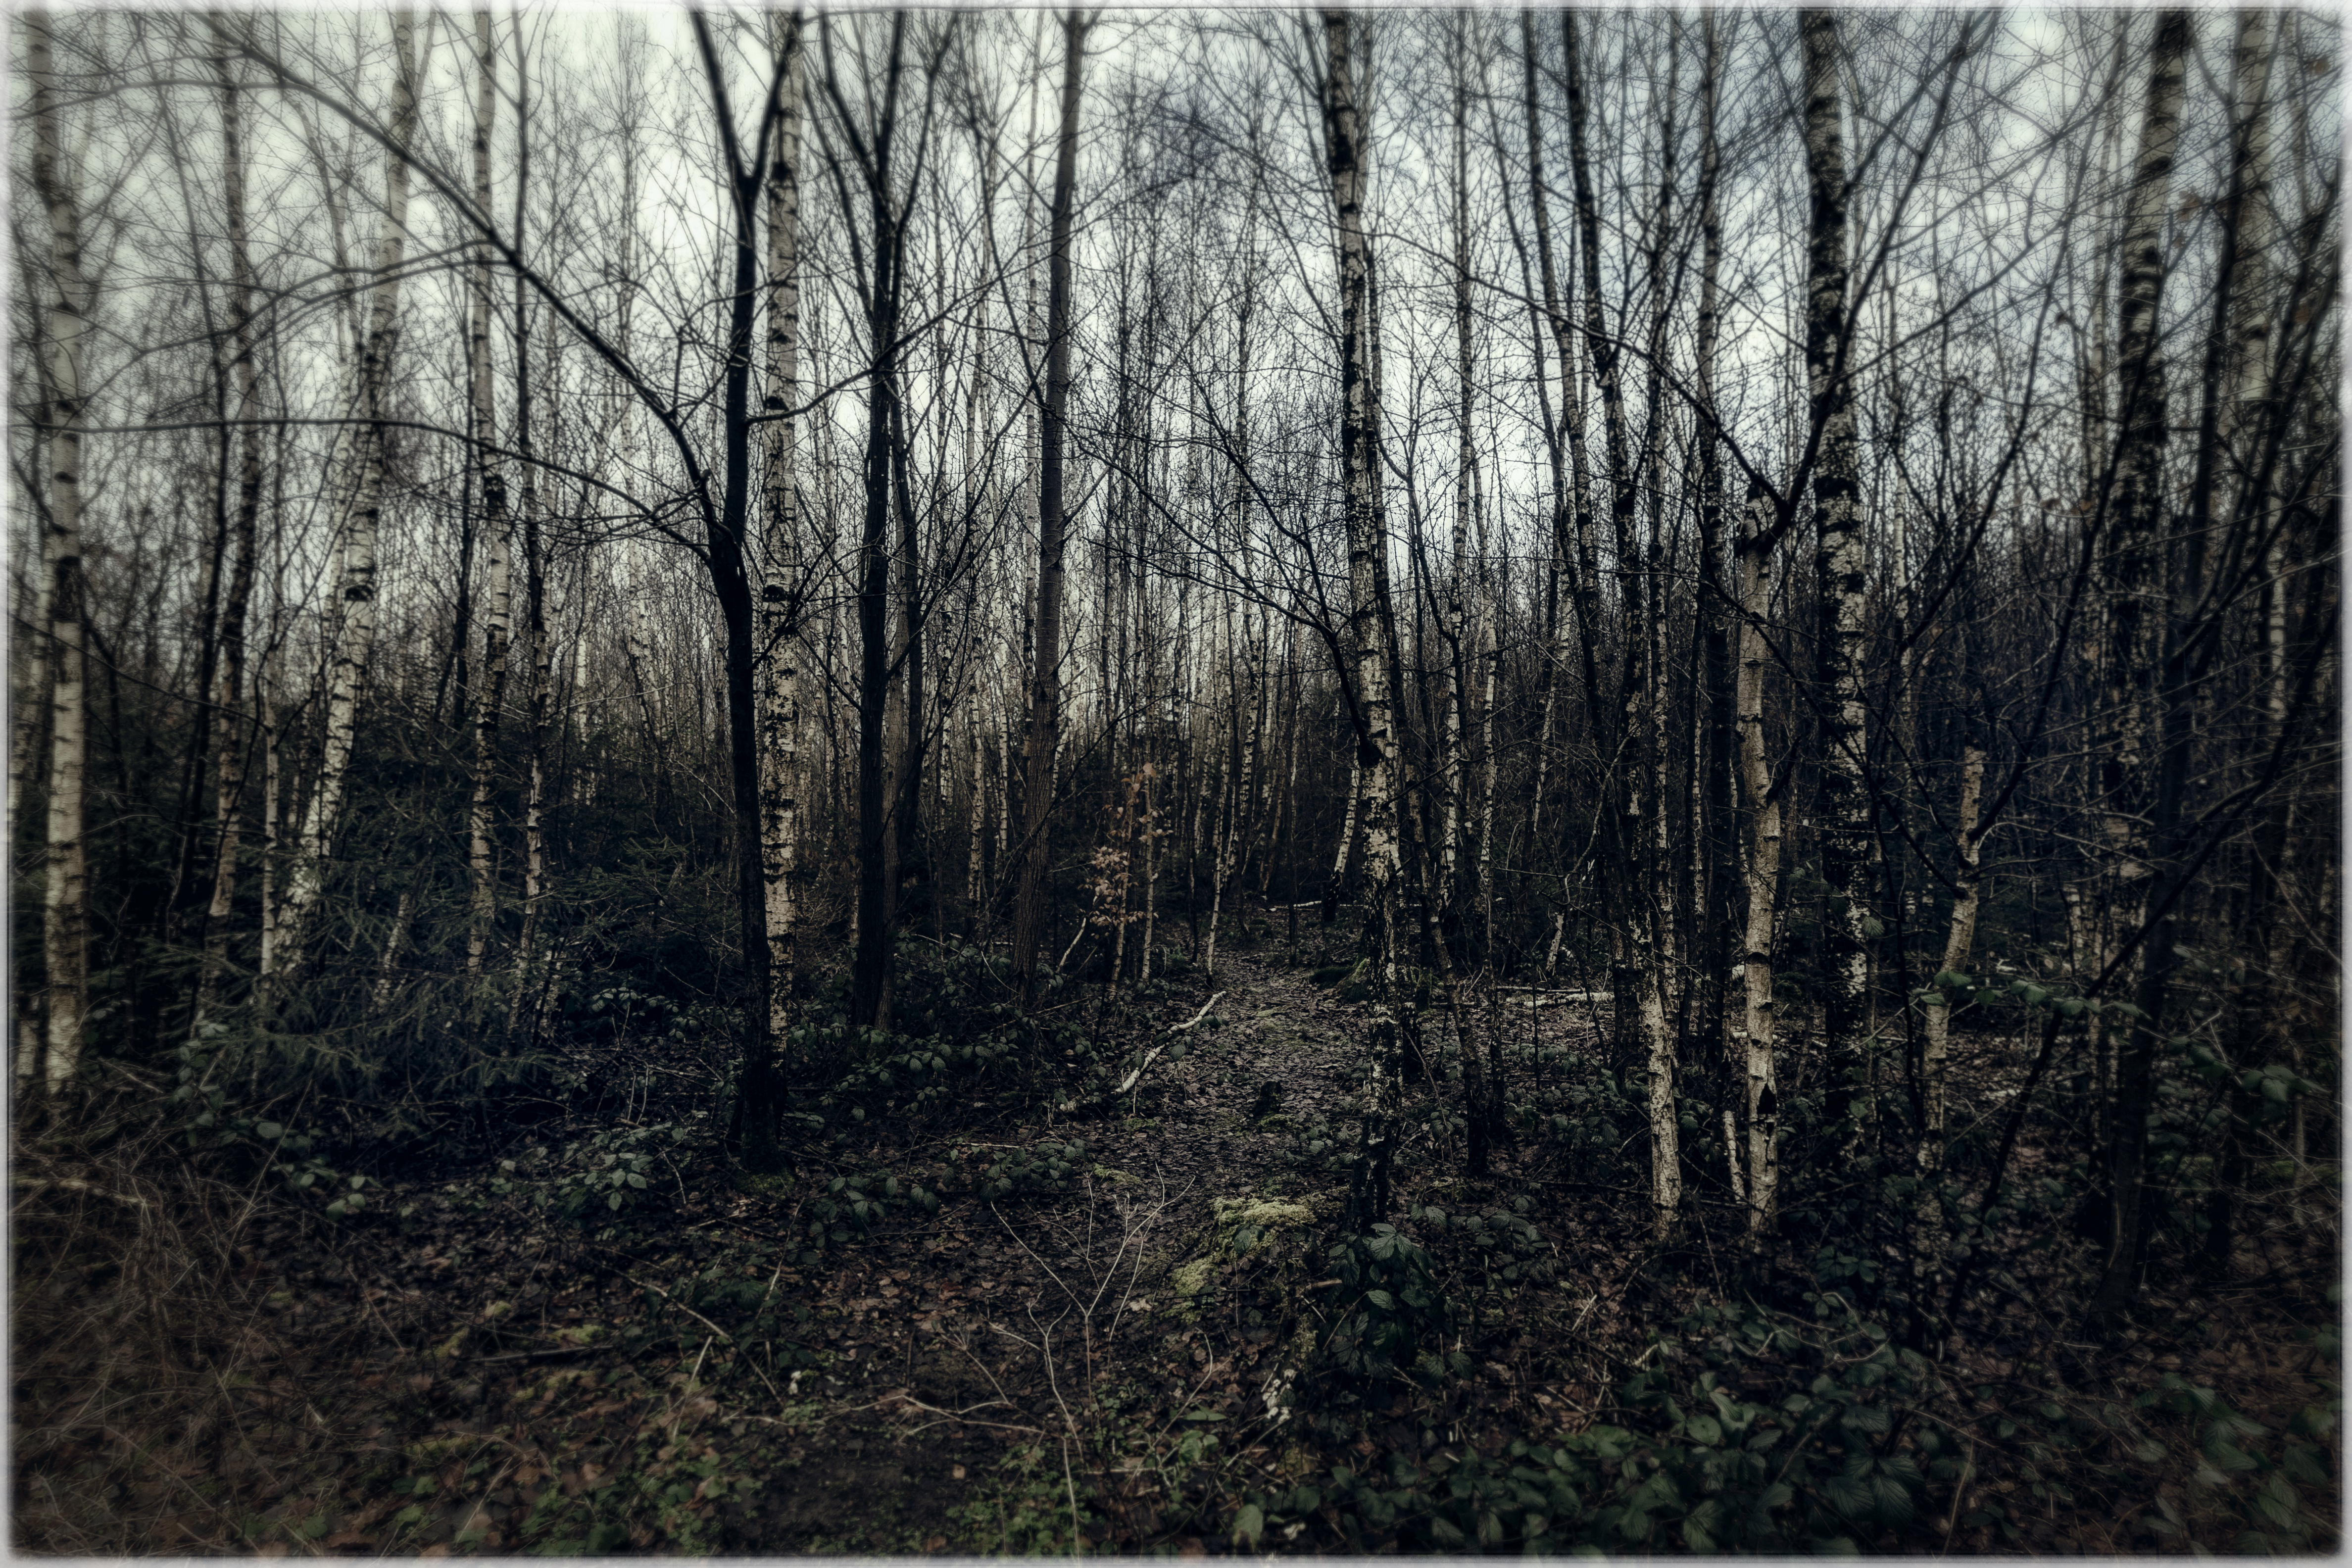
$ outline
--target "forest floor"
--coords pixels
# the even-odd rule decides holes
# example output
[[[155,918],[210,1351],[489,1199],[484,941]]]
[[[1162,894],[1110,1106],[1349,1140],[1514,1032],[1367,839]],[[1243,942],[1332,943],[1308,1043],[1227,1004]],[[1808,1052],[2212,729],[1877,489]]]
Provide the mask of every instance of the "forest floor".
[[[1727,1302],[1727,1263],[1702,1242],[1664,1261],[1644,1246],[1639,1206],[1531,1140],[1468,1182],[1443,1117],[1417,1117],[1397,1158],[1398,1209],[1429,1220],[1434,1269],[1458,1311],[1431,1378],[1339,1421],[1275,1409],[1268,1384],[1298,1371],[1328,1295],[1360,1013],[1288,952],[1231,952],[1214,988],[1189,976],[1126,1015],[1129,1043],[1184,1041],[1114,1102],[915,1142],[888,1136],[802,1156],[798,1180],[742,1177],[699,1119],[569,1121],[502,1130],[384,1189],[361,1216],[330,1224],[259,1181],[193,1215],[157,1142],[136,1166],[19,1152],[14,1328],[11,1539],[20,1552],[125,1554],[395,1555],[1338,1552],[1452,1542],[1444,1480],[1626,1421],[1628,1378],[1709,1343],[1692,1314]],[[2015,1553],[2239,1551],[2250,1528],[2319,1552],[2336,1541],[2335,1384],[2332,1215],[2305,1242],[2257,1241],[2231,1281],[2156,1280],[2133,1338],[2095,1353],[2038,1319],[2032,1279],[2000,1274],[2007,1327],[1948,1347],[1937,1387],[1879,1447],[1916,1457],[1915,1494],[1864,1550]],[[1589,1038],[1603,1021],[1591,1006],[1521,997],[1504,1023],[1530,1062]],[[2294,1521],[2265,1519],[2256,1476],[2299,1476],[2288,1449],[2329,1482],[2287,1486]],[[872,1225],[813,1255],[808,1219],[871,1202]],[[1498,1545],[1541,1521],[1502,1510]],[[1622,1493],[1640,1463],[1606,1458]],[[562,1215],[597,1171],[583,1218]]]

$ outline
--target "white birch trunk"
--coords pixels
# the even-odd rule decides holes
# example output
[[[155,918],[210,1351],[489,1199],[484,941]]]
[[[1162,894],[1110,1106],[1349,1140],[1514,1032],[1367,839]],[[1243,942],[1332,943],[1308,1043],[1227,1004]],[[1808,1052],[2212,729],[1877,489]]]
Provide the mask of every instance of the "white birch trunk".
[[[468,332],[469,390],[476,442],[474,463],[481,502],[486,588],[481,612],[484,629],[483,658],[477,682],[472,789],[468,815],[469,921],[465,970],[469,983],[478,980],[498,909],[492,803],[499,724],[507,675],[512,611],[511,541],[503,465],[492,453],[498,436],[489,338],[491,327],[491,255],[488,245],[477,243],[474,248]],[[481,212],[490,211],[490,146],[497,102],[496,58],[489,13],[483,7],[474,13],[478,77],[473,145],[474,203]]]
[[[1491,556],[1489,530],[1484,502],[1482,471],[1474,467],[1474,507],[1478,533],[1479,602],[1477,643],[1483,672],[1479,713],[1480,804],[1476,894],[1486,953],[1493,951],[1493,876],[1494,821],[1497,772],[1493,748],[1493,725],[1500,658],[1497,643],[1498,611],[1486,581],[1487,563]]]
[[[1227,672],[1229,712],[1227,733],[1218,749],[1223,764],[1219,803],[1211,819],[1215,837],[1212,878],[1212,904],[1204,945],[1203,975],[1213,982],[1223,893],[1232,877],[1232,853],[1239,830],[1240,794],[1245,780],[1236,770],[1231,726],[1237,721],[1244,683],[1243,660],[1237,657],[1233,630],[1233,603],[1230,595],[1225,602],[1222,626],[1223,658],[1218,661]]]
[[[524,642],[529,684],[526,704],[528,739],[523,809],[524,851],[523,921],[517,949],[515,987],[509,1005],[508,1031],[511,1037],[520,1017],[535,1034],[541,1024],[541,921],[549,885],[545,803],[548,742],[553,715],[552,643],[545,620],[546,572],[536,466],[525,467],[522,499],[527,607]],[[550,407],[562,408],[558,336],[547,333],[543,382]],[[527,405],[519,396],[517,413],[519,451],[528,465],[534,454]],[[519,296],[516,305],[519,321],[524,303]]]
[[[371,996],[371,1011],[380,1016],[388,1005],[394,992],[399,958],[413,911],[414,889],[404,889],[398,896],[394,913],[381,957],[377,979]]]
[[[418,114],[413,52],[414,12],[404,6],[393,14],[396,81],[387,156],[385,204],[374,261],[370,319],[361,363],[359,416],[368,422],[359,489],[345,521],[338,601],[343,616],[330,684],[324,747],[279,919],[278,981],[282,984],[300,969],[309,915],[322,893],[326,858],[333,840],[355,740],[358,710],[376,626],[377,551],[384,478],[384,440],[373,423],[387,413],[389,368],[396,345],[396,319],[410,180],[406,153]]]
[[[84,423],[83,340],[89,308],[82,270],[79,203],[65,157],[60,112],[52,70],[52,16],[43,9],[26,12],[28,58],[35,122],[34,184],[49,220],[51,273],[42,338],[49,434],[49,518],[46,540],[50,728],[43,941],[46,973],[45,1081],[50,1093],[62,1093],[76,1078],[88,1020],[88,882],[85,833],[87,654],[84,647],[81,525],[82,430]],[[20,1077],[30,1077],[34,1064],[20,1062]]]
[[[1398,985],[1400,857],[1398,752],[1388,675],[1389,616],[1378,592],[1379,553],[1385,549],[1375,488],[1380,485],[1370,302],[1370,252],[1363,215],[1365,153],[1362,122],[1351,75],[1349,12],[1328,8],[1322,13],[1328,50],[1323,82],[1322,116],[1338,233],[1342,354],[1342,458],[1346,472],[1349,581],[1349,647],[1360,713],[1358,739],[1366,847],[1364,861],[1368,948],[1373,972],[1371,1066],[1360,1168],[1350,1200],[1351,1223],[1363,1229],[1384,1216],[1390,1194],[1389,1168],[1402,1098],[1402,1037],[1393,1011]]]
[[[593,806],[597,792],[597,752],[588,737],[592,721],[590,617],[593,613],[593,577],[583,582],[583,613],[572,648],[573,663],[570,708],[576,745],[572,788],[575,798],[582,806]]]
[[[803,88],[801,16],[797,10],[770,14],[770,41],[779,73],[779,119],[768,184],[769,280],[765,410],[768,416],[763,513],[767,579],[761,590],[767,660],[761,780],[762,868],[769,953],[768,1037],[778,1052],[788,1047],[797,952],[796,910],[793,886],[800,837],[800,645],[797,607],[802,560],[794,465],[795,421],[791,414],[799,394],[801,332],[798,261]]]
[[[1250,732],[1240,747],[1237,772],[1232,747],[1220,746],[1227,765],[1223,826],[1214,849],[1211,909],[1202,973],[1213,981],[1223,894],[1235,877],[1234,855],[1245,831],[1255,737],[1255,716]],[[1255,268],[1246,275],[1234,335],[1233,453],[1234,464],[1231,500],[1234,546],[1246,557],[1248,535],[1249,386]],[[1247,654],[1248,634],[1246,607],[1238,646],[1235,641],[1232,596],[1226,596],[1222,619],[1223,658],[1216,662],[1228,672],[1228,692],[1234,728],[1241,726],[1253,679]],[[1255,224],[1254,201],[1248,222]]]
[[[45,773],[47,759],[43,746],[49,698],[47,632],[50,573],[45,569],[33,574],[33,602],[26,624],[30,630],[8,671],[13,680],[12,742],[5,843],[14,856],[18,813],[29,795],[35,776]],[[32,518],[35,533],[28,552],[47,562],[46,525],[27,507],[24,514]],[[36,461],[47,462],[37,437]]]
[[[191,1026],[199,1032],[218,1007],[220,978],[226,965],[239,858],[247,752],[236,710],[247,698],[246,631],[257,552],[256,535],[262,482],[261,403],[251,300],[253,277],[247,237],[240,94],[231,73],[227,30],[214,18],[215,68],[221,79],[226,216],[232,264],[230,309],[239,419],[243,425],[235,551],[220,637],[221,654],[215,689],[215,803],[216,837],[212,890],[207,905],[204,957]]]
[[[1866,546],[1858,503],[1859,447],[1851,387],[1853,350],[1845,342],[1847,321],[1846,190],[1837,71],[1839,44],[1834,19],[1824,10],[1801,13],[1804,58],[1806,157],[1811,193],[1805,349],[1811,416],[1822,427],[1812,487],[1820,531],[1815,566],[1824,623],[1820,663],[1829,707],[1822,759],[1822,873],[1844,909],[1832,914],[1827,951],[1823,1015],[1832,1110],[1843,1110],[1857,1130],[1870,1119],[1867,1090],[1862,1084],[1868,945],[1869,803],[1864,785],[1864,711],[1861,651],[1865,631]],[[1856,1137],[1843,1144],[1851,1152],[1862,1147]]]
[[[278,918],[280,900],[275,880],[281,845],[281,740],[277,704],[280,655],[274,649],[259,674],[256,686],[263,760],[262,830],[260,862],[257,876],[260,913],[259,948],[256,989],[257,1010],[267,1016],[278,969]]]
[[[1443,630],[1452,679],[1444,722],[1443,768],[1444,814],[1439,856],[1439,887],[1434,892],[1442,904],[1452,903],[1463,821],[1465,710],[1469,701],[1467,613],[1464,595],[1476,462],[1473,427],[1474,398],[1470,275],[1465,38],[1457,36],[1453,66],[1453,122],[1454,165],[1454,302],[1458,435],[1455,514],[1447,585],[1446,623]],[[1458,31],[1466,31],[1470,16],[1466,12],[1455,19]]]
[[[1782,837],[1782,810],[1768,758],[1764,728],[1764,676],[1771,657],[1764,629],[1769,606],[1770,563],[1761,540],[1769,503],[1760,498],[1751,503],[1737,564],[1742,622],[1739,643],[1737,713],[1743,792],[1751,824],[1747,871],[1748,907],[1741,967],[1745,995],[1744,1020],[1734,1028],[1745,1058],[1748,1233],[1759,1243],[1774,1222],[1777,1200],[1778,1102],[1775,1063],[1777,1009],[1773,990],[1774,933]]]
[[[1143,859],[1143,900],[1138,972],[1138,986],[1148,984],[1151,975],[1159,862],[1158,845],[1161,836],[1158,825],[1156,781],[1158,771],[1156,742],[1148,738],[1145,746],[1146,763],[1143,770],[1141,841],[1140,852]]]
[[[2167,268],[2165,229],[2185,80],[2180,53],[2165,49],[2168,12],[2158,21],[2158,43],[2124,231],[2116,350],[2121,448],[2105,567],[2105,708],[2093,740],[2105,863],[2086,916],[2102,968],[2120,936],[2137,925],[2148,873],[2149,718],[2163,618],[2148,609],[2162,598],[2162,468],[2167,433],[2166,363],[2158,324],[2158,303]]]

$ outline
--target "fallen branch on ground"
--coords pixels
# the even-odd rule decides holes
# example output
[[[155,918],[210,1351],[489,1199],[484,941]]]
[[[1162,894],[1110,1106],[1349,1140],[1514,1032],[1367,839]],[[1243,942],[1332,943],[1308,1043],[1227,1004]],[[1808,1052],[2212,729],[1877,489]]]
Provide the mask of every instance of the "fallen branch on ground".
[[[1129,1093],[1169,1043],[1165,1041],[1150,1048],[1139,1064],[1119,1085],[1117,1093]],[[1226,993],[1220,991],[1212,994],[1192,1019],[1181,1025],[1172,1026],[1168,1032],[1172,1036],[1189,1031],[1207,1016],[1210,1009]]]

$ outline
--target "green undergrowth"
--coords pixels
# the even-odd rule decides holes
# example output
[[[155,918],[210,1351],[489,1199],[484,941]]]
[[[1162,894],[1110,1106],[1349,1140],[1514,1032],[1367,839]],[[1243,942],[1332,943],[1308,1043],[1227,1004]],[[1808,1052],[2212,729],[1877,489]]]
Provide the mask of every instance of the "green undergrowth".
[[[1467,1368],[1462,1358],[1420,1358],[1412,1442],[1366,1461],[1350,1457],[1289,1488],[1244,1490],[1230,1514],[1236,1547],[1586,1554],[1676,1551],[1815,1555],[1948,1550],[1958,1530],[2030,1551],[2025,1521],[2087,1509],[2137,1510],[2142,1545],[2158,1550],[2299,1555],[2333,1547],[2335,1384],[2321,1382],[2332,1402],[2307,1405],[2280,1433],[2237,1412],[2216,1392],[2167,1372],[2100,1392],[1960,1382],[1897,1342],[1836,1292],[1815,1293],[1810,1320],[1745,1305],[1700,1307],[1652,1345],[1589,1423],[1477,1445],[1444,1418],[1444,1384]],[[1446,1327],[1432,1302],[1398,1292],[1387,1341],[1364,1335],[1325,1367],[1357,1377],[1396,1364],[1415,1336]]]

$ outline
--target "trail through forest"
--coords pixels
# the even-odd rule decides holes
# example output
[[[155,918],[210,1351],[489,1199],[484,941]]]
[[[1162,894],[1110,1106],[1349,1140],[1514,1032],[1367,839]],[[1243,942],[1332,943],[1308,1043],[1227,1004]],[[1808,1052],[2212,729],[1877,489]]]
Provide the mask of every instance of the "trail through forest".
[[[18,1323],[17,1545],[37,1550],[358,1554],[1340,1550],[1446,1542],[1453,1516],[1524,1539],[1531,1521],[1479,1499],[1482,1477],[1528,1478],[1580,1443],[1602,1489],[1658,1475],[1655,1372],[1714,1364],[1726,1422],[1780,1399],[1770,1384],[1884,1352],[1863,1325],[1841,1359],[1832,1315],[1752,1315],[1742,1344],[1708,1245],[1663,1258],[1641,1246],[1641,1215],[1535,1145],[1504,1152],[1490,1181],[1465,1182],[1444,1146],[1399,1162],[1423,1175],[1397,1194],[1454,1317],[1420,1347],[1428,1376],[1354,1396],[1328,1342],[1349,1321],[1331,1247],[1363,1024],[1342,974],[1300,947],[1230,953],[1214,986],[1189,976],[1101,1023],[1145,1068],[1126,1092],[946,1138],[802,1150],[799,1178],[764,1182],[730,1167],[691,1107],[631,1099],[633,1114],[485,1129],[389,1183],[377,1208],[331,1227],[285,1202],[248,1200],[225,1279],[186,1281],[159,1307],[183,1314],[177,1364],[131,1365],[140,1336],[93,1337],[89,1321],[132,1299],[131,1277],[60,1268]],[[1933,1462],[1938,1428],[1981,1448],[1939,1485],[1914,1464],[1918,1497],[1875,1545],[1986,1551],[2129,1550],[2168,1539],[2148,1519],[2206,1535],[2229,1526],[2213,1499],[2163,1484],[2165,1443],[2196,1422],[2133,1400],[2137,1464],[2093,1464],[2087,1437],[2129,1386],[2195,1388],[2253,1439],[2317,1436],[2321,1257],[2288,1252],[2226,1289],[2156,1287],[2156,1318],[2173,1323],[2092,1368],[2033,1320],[2031,1280],[2002,1274],[2013,1330],[1922,1376],[1887,1378],[1918,1461]],[[1599,1008],[1527,992],[1528,1009],[1501,1013],[1522,1079],[1557,1074],[1607,1023]],[[105,1202],[58,1167],[19,1204],[19,1226]],[[1444,1139],[1451,1062],[1433,1026],[1417,1136]],[[872,1219],[812,1252],[807,1222],[872,1203]],[[2073,1435],[2074,1452],[1993,1439],[2022,1417]],[[617,1172],[567,1219],[577,1173]],[[1994,1456],[2042,1452],[2046,1471]]]
[[[1214,1229],[1216,1198],[1281,1187],[1286,1130],[1334,1106],[1352,1046],[1345,1011],[1299,973],[1234,957],[1192,1050],[1160,1051],[1122,1102],[1151,1112],[1014,1130],[1021,1141],[876,1150],[893,1165],[931,1173],[1034,1155],[1049,1197],[949,1201],[933,1218],[891,1226],[815,1270],[786,1266],[778,1234],[803,1214],[806,1192],[736,1193],[707,1141],[688,1136],[662,1155],[676,1206],[656,1226],[605,1228],[595,1241],[530,1207],[524,1169],[554,1138],[528,1131],[437,1179],[392,1184],[390,1215],[327,1236],[262,1218],[241,1247],[227,1292],[244,1310],[215,1353],[234,1397],[167,1436],[171,1458],[110,1429],[85,1466],[112,1441],[133,1446],[133,1479],[103,1496],[33,1479],[33,1538],[56,1549],[381,1552],[667,1546],[769,1552],[1045,1546],[1068,1520],[1059,1464],[1070,1442],[1094,1499],[1102,1420],[1132,1436],[1207,1434],[1256,1415],[1271,1330],[1205,1335],[1168,1279]]]

